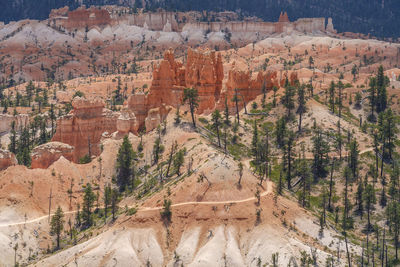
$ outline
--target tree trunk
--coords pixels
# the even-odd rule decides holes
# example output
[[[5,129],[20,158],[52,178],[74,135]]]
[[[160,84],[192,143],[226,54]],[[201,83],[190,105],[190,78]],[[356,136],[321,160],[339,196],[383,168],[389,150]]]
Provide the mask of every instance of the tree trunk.
[[[192,121],[194,128],[196,128],[196,125],[194,115],[194,107],[191,105],[190,109],[191,113]]]
[[[300,112],[299,116],[299,120],[298,131],[301,132],[302,120],[302,113]]]
[[[218,147],[221,147],[220,138],[219,127],[216,127],[217,135],[218,143]]]
[[[333,177],[334,163],[334,159],[332,159],[330,180],[329,189],[329,193],[328,206],[328,210],[332,211],[332,207],[331,203],[333,187]]]

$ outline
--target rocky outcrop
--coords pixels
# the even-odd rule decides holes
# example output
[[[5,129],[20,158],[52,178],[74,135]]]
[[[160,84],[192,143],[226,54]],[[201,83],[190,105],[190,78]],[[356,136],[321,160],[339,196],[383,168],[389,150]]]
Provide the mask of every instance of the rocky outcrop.
[[[73,110],[69,114],[58,119],[57,124],[57,129],[52,141],[57,141],[68,144],[74,147],[73,160],[74,162],[78,162],[80,158],[88,154],[95,155],[100,155],[100,142],[102,134],[105,132],[111,133],[117,131],[117,121],[119,116],[120,115],[104,108],[105,103],[101,100],[89,100],[78,97],[72,101]]]
[[[0,133],[5,133],[10,131],[11,129],[11,125],[14,120],[15,124],[15,130],[18,131],[23,128],[27,126],[29,123],[29,116],[26,114],[19,114],[14,116],[12,115],[4,114],[0,114]]]
[[[68,18],[64,26],[68,29],[89,28],[95,26],[102,26],[107,25],[111,23],[111,19],[110,15],[108,11],[104,9],[100,9],[92,7],[88,9],[80,8],[76,10],[68,12]]]
[[[228,79],[217,105],[217,109],[223,109],[225,105],[225,100],[226,98],[230,112],[235,112],[235,104],[233,100],[235,94],[237,94],[240,102],[240,109],[242,109],[244,104],[247,104],[255,99],[258,95],[262,94],[263,88],[267,91],[271,91],[275,85],[277,88],[284,86],[286,81],[286,76],[292,86],[298,80],[296,72],[291,72],[289,77],[287,73],[279,74],[275,71],[261,71],[253,75],[248,71],[241,70],[236,67],[234,62],[233,65],[228,75]]]
[[[31,154],[31,168],[34,169],[39,168],[46,169],[55,162],[62,156],[67,159],[73,161],[74,147],[64,143],[58,142],[50,142],[39,146],[35,148]]]
[[[327,26],[326,27],[326,31],[331,33],[335,33],[336,34],[337,32],[334,28],[332,20],[332,18],[328,18]]]
[[[199,98],[199,106],[197,110],[198,113],[211,112],[219,98],[222,87],[222,81],[224,76],[223,71],[222,59],[220,54],[216,55],[215,51],[208,51],[202,52],[190,49],[188,51],[185,77],[186,87],[195,88],[198,90]]]
[[[278,20],[278,22],[290,22],[290,20],[289,20],[287,12],[282,13],[281,11],[280,16]]]
[[[142,94],[131,95],[127,100],[128,110],[134,113],[138,127],[146,126],[146,130],[150,131],[156,127],[156,122],[160,123],[162,119],[170,110],[164,106],[169,106],[176,107],[182,103],[184,88],[192,87],[198,90],[200,102],[197,111],[199,113],[209,112],[213,110],[221,92],[223,77],[224,77],[222,59],[220,54],[217,55],[215,51],[200,51],[189,49],[185,66],[180,62],[176,61],[172,50],[167,50],[164,55],[164,59],[160,63],[153,71],[153,81],[148,95]],[[158,116],[155,114],[159,112]]]
[[[0,149],[0,171],[3,170],[4,170],[11,166],[17,165],[18,163],[16,159],[14,154],[6,150],[4,150]]]
[[[164,103],[161,107],[149,110],[148,115],[145,120],[145,123],[146,131],[149,132],[157,128],[166,118],[171,109],[171,107],[170,106],[166,107]]]
[[[134,113],[128,109],[124,109],[121,113],[122,114],[118,117],[117,124],[117,129],[118,133],[123,135],[127,134],[130,132],[137,134],[139,126],[137,122],[136,117]]]

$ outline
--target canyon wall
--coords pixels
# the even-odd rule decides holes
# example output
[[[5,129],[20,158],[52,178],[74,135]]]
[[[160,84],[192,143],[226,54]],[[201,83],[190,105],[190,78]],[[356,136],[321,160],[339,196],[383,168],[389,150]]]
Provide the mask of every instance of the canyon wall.
[[[162,11],[158,12],[132,13],[128,13],[127,10],[116,10],[112,7],[108,7],[98,8],[92,7],[87,9],[83,8],[79,8],[73,11],[69,11],[65,8],[53,10],[50,15],[50,19],[56,24],[70,30],[78,28],[90,28],[95,26],[99,26],[123,24],[138,26],[152,31],[177,32],[187,32],[194,31],[213,32],[248,33],[254,33],[260,35],[270,35],[276,33],[285,33],[289,34],[294,31],[307,33],[322,32],[326,32],[335,33],[331,18],[328,18],[327,24],[325,18],[302,18],[290,23],[287,13],[281,13],[278,22],[264,22],[257,19],[242,21],[237,21],[237,15],[232,15],[232,11],[227,14],[222,12],[214,14],[211,18],[216,21],[204,22],[203,14],[198,12],[170,12]]]
[[[89,153],[89,146],[91,155],[99,155],[101,151],[100,146],[100,142],[103,132],[114,133],[117,129],[117,120],[120,115],[104,108],[105,104],[102,100],[89,100],[77,97],[72,101],[73,110],[69,114],[58,119],[56,132],[52,140],[68,144],[74,147],[73,161],[76,162],[81,158]]]

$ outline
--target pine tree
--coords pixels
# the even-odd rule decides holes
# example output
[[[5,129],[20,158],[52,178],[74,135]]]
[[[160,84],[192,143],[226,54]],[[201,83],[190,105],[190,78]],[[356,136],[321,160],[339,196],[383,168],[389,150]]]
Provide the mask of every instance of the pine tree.
[[[51,104],[50,107],[50,112],[49,116],[51,121],[51,134],[50,139],[55,133],[55,123],[56,117],[54,108],[54,104]]]
[[[293,110],[295,106],[294,100],[295,92],[295,88],[289,85],[288,84],[285,88],[284,94],[281,99],[281,103],[283,104],[287,111],[287,119],[290,120],[291,118],[291,110]]]
[[[229,117],[229,112],[228,101],[227,97],[225,97],[225,101],[224,103],[225,107],[224,114],[225,119],[224,120],[225,125],[229,126],[231,123]]]
[[[265,78],[262,85],[262,89],[261,90],[263,95],[262,102],[262,107],[265,108],[266,96],[267,91],[266,84]]]
[[[335,113],[335,85],[334,81],[332,81],[329,88],[329,103],[330,109],[332,113]]]
[[[358,148],[358,144],[356,140],[354,140],[350,142],[349,147],[349,166],[352,172],[353,178],[357,178],[358,162],[359,152]]]
[[[287,139],[285,143],[285,149],[284,158],[285,158],[284,162],[286,162],[286,166],[285,171],[286,169],[286,179],[288,188],[290,191],[292,184],[291,186],[291,181],[293,177],[294,173],[294,165],[293,163],[295,155],[294,149],[295,145],[295,134],[291,131],[289,131],[287,135]]]
[[[155,141],[153,147],[153,165],[158,164],[161,155],[164,151],[164,147],[161,143],[161,139],[160,136],[158,136]]]
[[[199,98],[197,89],[193,88],[185,88],[184,91],[183,103],[188,103],[190,110],[192,119],[193,127],[196,128],[196,124],[194,114],[199,105]]]
[[[277,105],[276,100],[276,94],[279,88],[277,86],[273,86],[273,107],[276,107],[276,103]]]
[[[117,159],[117,183],[119,187],[120,191],[124,191],[131,180],[131,176],[133,175],[132,170],[133,161],[136,157],[135,153],[133,150],[132,145],[128,138],[128,136],[125,136],[121,145],[118,152]]]
[[[380,123],[381,125],[380,129],[383,142],[383,155],[385,158],[392,159],[393,152],[395,147],[396,135],[398,132],[396,119],[395,118],[392,109],[388,109],[382,113],[382,118]]]
[[[173,164],[177,175],[180,176],[181,174],[180,170],[184,163],[184,157],[185,151],[181,149],[175,155]]]
[[[178,105],[176,110],[176,114],[174,119],[175,123],[175,125],[179,125],[181,121],[180,109],[180,105]]]
[[[171,222],[172,214],[171,207],[172,203],[171,200],[164,199],[163,205],[163,209],[160,214],[162,219],[166,222],[164,223],[169,223]]]
[[[110,204],[111,204],[112,190],[110,185],[108,185],[104,187],[104,194],[103,198],[104,202],[104,216],[105,222],[107,218],[107,214]]]
[[[385,111],[385,110],[387,107],[387,93],[386,86],[387,88],[387,83],[385,79],[383,66],[381,65],[378,69],[378,73],[376,78],[377,92],[377,109],[376,109],[378,113]]]
[[[366,226],[367,231],[370,231],[372,228],[372,226],[370,222],[370,215],[375,203],[376,203],[376,198],[374,189],[372,185],[371,184],[367,184],[364,193],[364,200],[367,213],[367,228]]]
[[[352,68],[351,72],[353,76],[353,81],[355,82],[356,81],[356,77],[358,73],[358,70],[356,65],[354,64]]]
[[[280,195],[282,195],[283,189],[283,177],[284,173],[283,172],[283,167],[281,163],[279,177],[277,188],[277,193]]]
[[[370,121],[375,122],[376,120],[375,113],[374,115],[375,108],[377,104],[376,97],[377,90],[376,85],[376,79],[377,78],[373,77],[370,79],[369,86],[369,95],[368,97],[370,105],[371,111],[371,113],[368,118],[369,120]]]
[[[221,147],[220,137],[220,133],[221,121],[222,118],[220,113],[219,110],[216,109],[212,114],[212,126],[213,128],[216,132],[217,133],[218,147]]]
[[[12,121],[11,124],[10,139],[10,143],[8,147],[9,151],[15,154],[16,154],[17,146],[17,139],[15,125],[15,121]]]
[[[238,184],[239,186],[241,185],[241,181],[243,176],[243,166],[242,162],[239,162],[238,167],[238,171],[237,169],[239,176]]]
[[[30,157],[31,147],[30,136],[28,127],[25,127],[22,131],[21,135],[18,141],[17,146],[16,152],[17,152],[16,158],[17,158],[19,164],[29,167],[31,163],[31,155]]]
[[[395,249],[395,257],[397,261],[398,259],[399,238],[400,232],[400,204],[398,201],[394,200],[388,206],[386,210],[387,220],[391,229],[391,231],[393,234],[393,238]]]
[[[343,117],[342,116],[343,102],[343,93],[344,85],[342,81],[340,79],[337,84],[338,92],[338,96],[337,103],[339,111],[339,118]]]
[[[305,157],[305,147],[303,143],[301,149],[302,152],[300,160],[299,160],[297,172],[301,180],[302,185],[302,189],[299,192],[299,201],[304,209],[308,204],[307,201],[307,196],[311,195],[310,194],[311,186],[311,175],[309,165],[306,158]]]
[[[363,216],[364,210],[363,202],[364,198],[363,199],[364,191],[364,181],[363,183],[362,179],[359,179],[356,195],[357,207],[357,211],[360,215],[362,219]]]
[[[346,166],[343,173],[345,181],[344,194],[344,206],[343,211],[342,226],[344,230],[345,231],[350,228],[351,225],[349,217],[350,210],[351,208],[349,196],[349,189],[348,191],[350,177],[351,175],[351,171],[349,167],[347,166]]]
[[[256,161],[258,160],[257,156],[258,140],[258,129],[257,122],[258,121],[254,120],[253,132],[252,143],[252,153],[256,160]]]
[[[275,132],[277,146],[281,148],[284,146],[285,137],[287,133],[286,120],[284,117],[282,117],[276,121]]]
[[[178,147],[178,145],[176,141],[172,144],[169,156],[167,168],[166,177],[169,177],[170,175],[170,170],[174,157],[176,151]]]
[[[56,211],[54,215],[52,217],[50,225],[51,226],[50,233],[51,235],[55,235],[56,237],[56,243],[57,241],[56,249],[59,249],[60,247],[60,240],[61,234],[64,228],[64,215],[62,210],[60,206],[59,206]]]
[[[240,101],[238,94],[238,90],[239,89],[235,88],[235,93],[233,97],[232,102],[236,103],[235,104],[236,110],[236,119],[237,119],[236,123],[240,124],[239,108],[238,102]]]
[[[305,112],[306,113],[307,111],[305,95],[305,89],[303,85],[298,87],[298,107],[296,112],[299,116],[299,118],[298,131],[301,132],[302,126],[302,118]]]
[[[88,183],[84,191],[83,203],[82,218],[82,222],[85,227],[89,227],[92,226],[93,221],[92,214],[92,210],[96,196],[93,191],[90,183]]]
[[[119,194],[118,190],[114,189],[113,189],[111,193],[111,204],[112,220],[115,221],[116,219],[116,215],[119,208],[118,206],[119,198]]]
[[[312,169],[315,183],[320,178],[325,176],[327,172],[326,168],[329,161],[328,160],[329,144],[325,139],[320,129],[317,129],[317,130],[313,137],[312,136],[313,148],[313,158]]]

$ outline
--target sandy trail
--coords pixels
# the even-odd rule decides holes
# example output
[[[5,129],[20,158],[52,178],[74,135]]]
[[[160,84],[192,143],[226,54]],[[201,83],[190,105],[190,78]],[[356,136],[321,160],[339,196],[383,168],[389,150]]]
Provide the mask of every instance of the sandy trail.
[[[239,203],[243,203],[252,201],[256,200],[256,197],[250,197],[250,198],[239,200],[217,201],[195,202],[184,202],[170,205],[173,207],[177,207],[193,205],[217,205],[224,204]],[[36,223],[49,218],[49,215],[45,215],[37,218],[20,222],[10,223],[4,224],[0,224],[0,228],[16,226],[29,224]],[[268,195],[273,192],[273,186],[271,181],[267,181],[267,190],[261,193],[260,196],[263,197]],[[140,207],[136,212],[143,212],[154,211],[163,209],[163,207]],[[71,211],[64,212],[64,215],[74,214],[78,212],[76,209]],[[136,205],[132,205],[127,208],[132,208],[136,207]],[[54,216],[53,212],[50,216]]]

